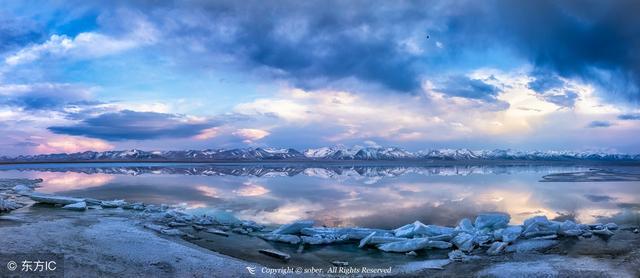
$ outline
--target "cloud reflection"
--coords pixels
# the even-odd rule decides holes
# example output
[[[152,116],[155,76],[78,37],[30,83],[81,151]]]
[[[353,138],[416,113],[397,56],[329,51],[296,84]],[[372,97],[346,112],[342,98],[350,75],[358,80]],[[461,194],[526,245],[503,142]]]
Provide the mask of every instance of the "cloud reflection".
[[[101,186],[108,183],[114,179],[115,177],[111,175],[101,174],[64,173],[39,173],[37,176],[43,179],[44,181],[38,189],[40,191],[50,193],[72,190],[78,190]]]
[[[29,176],[45,178],[41,191],[106,199],[122,199],[152,203],[179,204],[189,209],[213,209],[231,212],[241,219],[254,220],[263,223],[284,223],[300,219],[315,219],[321,224],[331,226],[359,226],[392,228],[418,220],[427,223],[454,225],[463,217],[475,217],[479,212],[496,211],[509,213],[512,217],[512,223],[521,223],[524,219],[537,215],[545,215],[550,218],[564,219],[569,217],[584,223],[592,223],[602,219],[619,217],[639,211],[633,204],[640,204],[640,188],[629,182],[539,183],[540,177],[550,173],[577,171],[575,167],[506,168],[492,169],[474,173],[462,172],[456,176],[445,170],[445,175],[430,175],[431,170],[389,169],[361,169],[357,171],[295,170],[299,175],[264,175],[264,169],[228,167],[228,173],[262,173],[258,175],[187,175],[160,171],[134,175],[70,172],[28,172]],[[0,177],[16,176],[16,171],[1,171]],[[374,173],[392,173],[397,174],[379,176]],[[372,178],[376,178],[376,183],[367,182]]]

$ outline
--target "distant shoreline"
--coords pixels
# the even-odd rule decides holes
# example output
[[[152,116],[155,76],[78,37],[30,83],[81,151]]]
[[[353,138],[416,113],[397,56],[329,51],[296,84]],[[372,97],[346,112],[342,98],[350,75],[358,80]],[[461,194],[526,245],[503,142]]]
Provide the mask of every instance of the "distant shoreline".
[[[272,160],[142,160],[138,161],[128,160],[93,160],[33,161],[0,161],[0,165],[31,165],[54,164],[115,164],[119,163],[134,164],[195,164],[228,165],[266,164],[273,165],[277,164],[316,165],[346,165],[381,166],[392,166],[396,165],[409,166],[454,166],[458,165],[481,166],[485,165],[500,166],[554,165],[598,166],[640,166],[640,161],[622,160],[582,160],[578,159],[566,160],[489,160],[479,159],[457,160],[315,160],[311,159],[297,160],[289,160],[285,159],[279,160]]]

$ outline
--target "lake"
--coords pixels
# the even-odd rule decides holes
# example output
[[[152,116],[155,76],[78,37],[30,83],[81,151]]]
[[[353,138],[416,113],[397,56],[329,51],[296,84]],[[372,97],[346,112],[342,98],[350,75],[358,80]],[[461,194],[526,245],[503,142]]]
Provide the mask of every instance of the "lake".
[[[640,224],[640,181],[615,182],[540,182],[543,176],[551,174],[588,171],[590,167],[561,165],[487,166],[455,165],[444,166],[368,165],[337,164],[333,165],[282,163],[252,164],[87,163],[72,164],[0,165],[0,178],[40,178],[45,179],[38,191],[63,195],[104,199],[123,199],[130,201],[181,206],[195,213],[206,213],[212,211],[225,211],[240,219],[266,224],[279,224],[301,219],[312,219],[325,226],[356,226],[376,228],[395,228],[419,219],[422,223],[454,226],[460,218],[471,218],[481,212],[505,212],[512,216],[511,223],[519,223],[534,215],[545,215],[551,219],[571,219],[585,223],[612,221],[621,224]],[[639,172],[638,167],[625,167],[624,171]]]

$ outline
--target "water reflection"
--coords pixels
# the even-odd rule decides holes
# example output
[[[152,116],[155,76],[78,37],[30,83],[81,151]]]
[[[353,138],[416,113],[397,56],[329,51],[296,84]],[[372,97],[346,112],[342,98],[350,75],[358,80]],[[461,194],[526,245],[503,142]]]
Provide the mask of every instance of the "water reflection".
[[[258,177],[295,176],[300,175],[324,178],[342,178],[346,177],[359,178],[370,178],[395,177],[410,174],[417,174],[427,176],[457,176],[525,173],[555,173],[554,168],[579,171],[589,170],[584,167],[552,167],[545,165],[506,166],[494,165],[458,165],[436,166],[411,166],[395,165],[391,166],[359,165],[340,164],[332,165],[272,163],[266,164],[181,164],[160,163],[156,164],[150,163],[146,164],[136,163],[121,164],[117,163],[88,163],[86,164],[51,164],[29,165],[0,165],[0,171],[5,170],[52,172],[67,172],[91,174],[130,175],[136,176],[146,174],[217,176],[253,176]]]
[[[191,165],[187,164],[165,165],[108,164],[87,166],[81,165],[0,166],[0,177],[24,177],[41,178],[45,180],[40,191],[104,199],[121,199],[153,203],[182,204],[190,209],[204,211],[210,209],[227,210],[242,219],[249,219],[265,223],[283,223],[302,218],[313,218],[328,226],[358,226],[392,228],[417,220],[444,225],[453,225],[462,217],[473,217],[480,212],[491,211],[507,212],[512,215],[512,222],[518,223],[533,215],[546,215],[551,218],[574,219],[583,222],[614,219],[618,222],[631,222],[639,224],[640,182],[538,182],[543,175],[588,170],[582,167],[566,166],[522,166],[514,167],[498,166],[394,167],[339,165],[318,166],[292,165]]]

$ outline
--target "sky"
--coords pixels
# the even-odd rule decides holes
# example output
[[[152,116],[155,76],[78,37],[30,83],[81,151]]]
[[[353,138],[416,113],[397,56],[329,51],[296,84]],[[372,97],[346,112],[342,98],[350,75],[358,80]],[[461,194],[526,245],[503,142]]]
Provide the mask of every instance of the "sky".
[[[117,150],[127,149],[160,150],[253,147],[283,147],[301,149],[335,145],[396,146],[412,150],[443,148],[598,151],[640,153],[640,17],[636,17],[640,1],[609,1],[286,1],[6,1],[0,5],[0,155]]]

